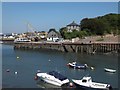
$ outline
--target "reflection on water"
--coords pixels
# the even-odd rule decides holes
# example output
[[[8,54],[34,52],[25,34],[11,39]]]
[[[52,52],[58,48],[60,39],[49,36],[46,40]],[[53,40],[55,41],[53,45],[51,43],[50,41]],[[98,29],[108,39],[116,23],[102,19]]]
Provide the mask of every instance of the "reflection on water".
[[[5,45],[3,45],[2,50],[2,55],[3,59],[2,60],[2,65],[3,87],[7,87],[12,88],[16,87],[21,88],[40,88],[40,87],[36,81],[34,80],[35,72],[36,74],[37,70],[41,70],[43,72],[57,71],[61,73],[62,75],[67,76],[71,83],[71,79],[80,79],[84,76],[88,74],[93,78],[93,81],[104,83],[108,83],[112,85],[113,88],[117,88],[118,86],[118,59],[117,55],[105,55],[101,54],[91,55],[76,53],[66,53],[54,51],[50,51],[40,50],[37,51],[33,50],[15,50],[14,51],[13,46]],[[67,63],[74,61],[75,61],[80,64],[88,64],[89,67],[94,67],[94,71],[89,68],[85,70],[69,68],[67,65]],[[116,73],[112,74],[108,72],[105,72],[104,70],[105,66],[107,68],[117,69]],[[39,84],[43,87],[49,86],[50,85],[46,85],[46,83],[41,83]],[[7,69],[10,69],[10,72],[6,72]],[[18,73],[16,76],[15,72],[19,72]],[[20,58],[17,58],[18,57]]]

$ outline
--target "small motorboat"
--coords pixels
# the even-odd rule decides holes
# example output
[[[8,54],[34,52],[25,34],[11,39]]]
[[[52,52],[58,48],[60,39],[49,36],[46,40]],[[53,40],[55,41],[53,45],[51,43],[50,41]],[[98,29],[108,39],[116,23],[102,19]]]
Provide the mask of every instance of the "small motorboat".
[[[37,77],[44,81],[45,82],[53,85],[60,86],[61,88],[61,86],[69,83],[69,82],[68,78],[55,71],[52,71],[48,73],[43,73],[41,72],[37,73]]]
[[[0,40],[0,44],[3,44],[2,40],[1,42]]]
[[[104,68],[105,71],[108,72],[115,73],[117,71],[113,69]]]
[[[14,43],[19,42],[29,42],[32,41],[26,38],[16,38],[14,41]]]
[[[85,77],[87,76],[84,77],[80,80],[78,80],[72,79],[73,83],[78,86],[80,87],[88,90],[88,89],[92,90],[90,89],[96,89],[99,90],[97,89],[104,90],[108,90],[112,89],[111,85],[110,84],[106,84],[100,83],[92,82],[92,78],[90,77]]]
[[[73,68],[78,69],[86,69],[88,67],[87,64],[78,64],[75,62],[71,62],[73,63],[68,63],[67,65]]]

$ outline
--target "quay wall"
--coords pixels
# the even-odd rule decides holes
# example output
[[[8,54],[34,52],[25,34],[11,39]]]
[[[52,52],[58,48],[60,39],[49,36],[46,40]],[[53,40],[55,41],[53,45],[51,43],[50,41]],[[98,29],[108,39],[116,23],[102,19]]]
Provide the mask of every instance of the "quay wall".
[[[97,53],[101,53],[114,52],[119,53],[120,51],[120,43],[57,43],[59,42],[52,43],[48,43],[32,42],[17,42],[19,43],[14,43],[14,49],[31,49],[38,50],[42,49],[55,50],[65,52],[75,52],[92,54]]]

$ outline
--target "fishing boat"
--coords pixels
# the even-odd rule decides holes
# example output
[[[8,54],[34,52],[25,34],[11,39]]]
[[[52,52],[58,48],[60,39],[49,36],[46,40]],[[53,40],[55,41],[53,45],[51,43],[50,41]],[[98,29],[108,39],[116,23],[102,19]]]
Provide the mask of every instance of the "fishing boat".
[[[26,38],[17,38],[13,41],[16,42],[29,42],[32,41]]]
[[[75,62],[71,62],[73,63],[68,63],[67,65],[73,68],[78,69],[86,69],[88,67],[87,64],[78,64]]]
[[[113,69],[104,68],[105,71],[108,72],[115,73],[117,71]]]
[[[78,86],[84,89],[88,89],[86,90],[90,89],[95,90],[93,89],[97,90],[95,89],[100,90],[98,89],[103,90],[108,90],[112,89],[111,85],[110,84],[106,84],[93,82],[91,77],[89,76],[85,76],[80,80],[78,80],[72,79],[73,83]]]
[[[62,87],[61,86],[69,83],[69,82],[68,78],[55,71],[52,71],[48,73],[43,73],[41,72],[37,73],[37,76],[42,80],[47,83],[58,86]]]

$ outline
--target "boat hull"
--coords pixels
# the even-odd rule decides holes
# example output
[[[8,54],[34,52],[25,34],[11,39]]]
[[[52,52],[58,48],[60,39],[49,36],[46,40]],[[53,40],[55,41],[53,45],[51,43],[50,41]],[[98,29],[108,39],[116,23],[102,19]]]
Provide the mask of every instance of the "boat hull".
[[[113,90],[108,88],[107,89],[95,88],[88,87],[80,85],[76,83],[73,83],[77,86],[75,87],[78,88],[80,90]]]
[[[117,71],[115,70],[105,68],[103,69],[107,72],[115,73]]]
[[[41,80],[47,83],[57,86],[61,87],[62,85],[62,84],[52,80],[40,78]]]
[[[67,64],[70,68],[79,69],[86,69],[86,66],[77,66],[69,64]]]
[[[61,87],[63,85],[69,83],[69,80],[67,78],[63,80],[61,80],[57,78],[54,77],[56,76],[52,76],[46,73],[38,73],[37,75],[39,79],[47,83],[57,86]]]

